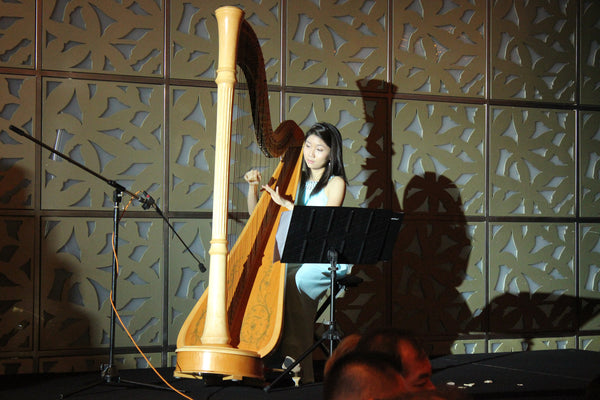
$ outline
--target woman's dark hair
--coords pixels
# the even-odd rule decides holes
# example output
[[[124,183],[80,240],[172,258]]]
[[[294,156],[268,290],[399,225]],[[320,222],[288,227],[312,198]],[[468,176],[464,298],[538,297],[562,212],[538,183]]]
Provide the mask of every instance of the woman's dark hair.
[[[347,183],[343,160],[342,141],[341,135],[338,129],[332,124],[324,122],[320,122],[315,124],[306,132],[305,139],[312,135],[316,136],[325,142],[330,149],[330,159],[326,166],[323,174],[310,195],[316,194],[326,186],[332,176],[339,176]],[[304,190],[305,184],[311,175],[309,169],[303,157],[302,164],[302,173],[300,191],[300,199],[304,198]]]

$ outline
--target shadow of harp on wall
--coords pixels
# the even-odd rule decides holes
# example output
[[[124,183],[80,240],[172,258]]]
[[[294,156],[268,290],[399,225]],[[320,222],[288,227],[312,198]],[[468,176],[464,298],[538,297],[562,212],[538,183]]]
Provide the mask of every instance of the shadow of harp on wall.
[[[285,281],[285,265],[273,260],[276,230],[283,209],[272,201],[269,196],[262,196],[235,244],[229,253],[227,243],[227,220],[229,165],[234,87],[236,83],[236,63],[244,73],[248,86],[257,141],[266,157],[282,157],[269,184],[279,186],[279,192],[294,198],[300,175],[301,149],[304,136],[299,126],[292,121],[284,121],[274,132],[271,126],[264,63],[258,40],[248,22],[243,19],[244,12],[236,7],[221,7],[215,11],[219,32],[219,55],[216,81],[218,88],[213,215],[209,279],[208,288],[187,317],[178,335],[176,376],[194,378],[207,374],[238,379],[246,378],[263,379],[262,358],[274,349],[279,339],[283,318],[283,293]]]

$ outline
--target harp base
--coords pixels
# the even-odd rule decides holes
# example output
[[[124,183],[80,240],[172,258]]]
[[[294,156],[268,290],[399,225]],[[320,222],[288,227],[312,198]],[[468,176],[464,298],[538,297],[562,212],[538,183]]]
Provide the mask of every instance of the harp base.
[[[202,374],[219,375],[223,376],[223,380],[242,380],[245,378],[250,378],[264,380],[264,368],[263,363],[260,357],[257,353],[250,351],[227,347],[203,345],[197,346],[187,346],[177,349],[177,365],[174,374],[175,377],[192,378],[198,379],[202,377]]]

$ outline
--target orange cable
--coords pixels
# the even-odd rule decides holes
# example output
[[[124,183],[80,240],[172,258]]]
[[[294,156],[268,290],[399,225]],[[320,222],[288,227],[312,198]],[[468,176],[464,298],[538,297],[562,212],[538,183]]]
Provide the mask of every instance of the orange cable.
[[[190,397],[186,395],[174,387],[158,372],[147,357],[140,348],[123,322],[119,314],[113,301],[113,293],[111,288],[109,299],[111,306],[121,325],[132,342],[140,354],[146,361],[150,367],[159,378],[171,389],[183,397],[189,400],[195,400]],[[115,244],[114,231],[112,237],[112,246],[113,254],[115,258],[115,272],[118,276],[119,264]],[[119,223],[123,215],[132,202],[133,198],[132,197],[125,207],[122,214],[118,221]]]

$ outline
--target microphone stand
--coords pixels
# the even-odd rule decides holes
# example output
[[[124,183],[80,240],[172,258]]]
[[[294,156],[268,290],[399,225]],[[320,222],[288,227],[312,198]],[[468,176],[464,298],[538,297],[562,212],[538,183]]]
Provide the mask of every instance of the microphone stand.
[[[117,274],[118,238],[119,230],[119,208],[124,193],[126,193],[141,203],[144,210],[153,207],[173,231],[186,248],[198,263],[201,272],[205,272],[206,268],[194,255],[156,204],[154,200],[147,192],[143,191],[141,195],[133,193],[125,188],[114,180],[110,180],[81,164],[64,154],[47,145],[39,140],[29,135],[21,129],[10,124],[10,130],[31,141],[82,169],[114,188],[113,195],[113,251],[111,282],[111,311],[110,322],[109,359],[108,364],[101,364],[101,380],[68,393],[61,393],[58,398],[63,399],[80,392],[102,384],[117,384],[121,383],[163,390],[172,390],[162,386],[124,380],[120,378],[117,367],[114,364],[115,330],[116,324],[116,319],[115,310],[112,305],[116,308]]]

